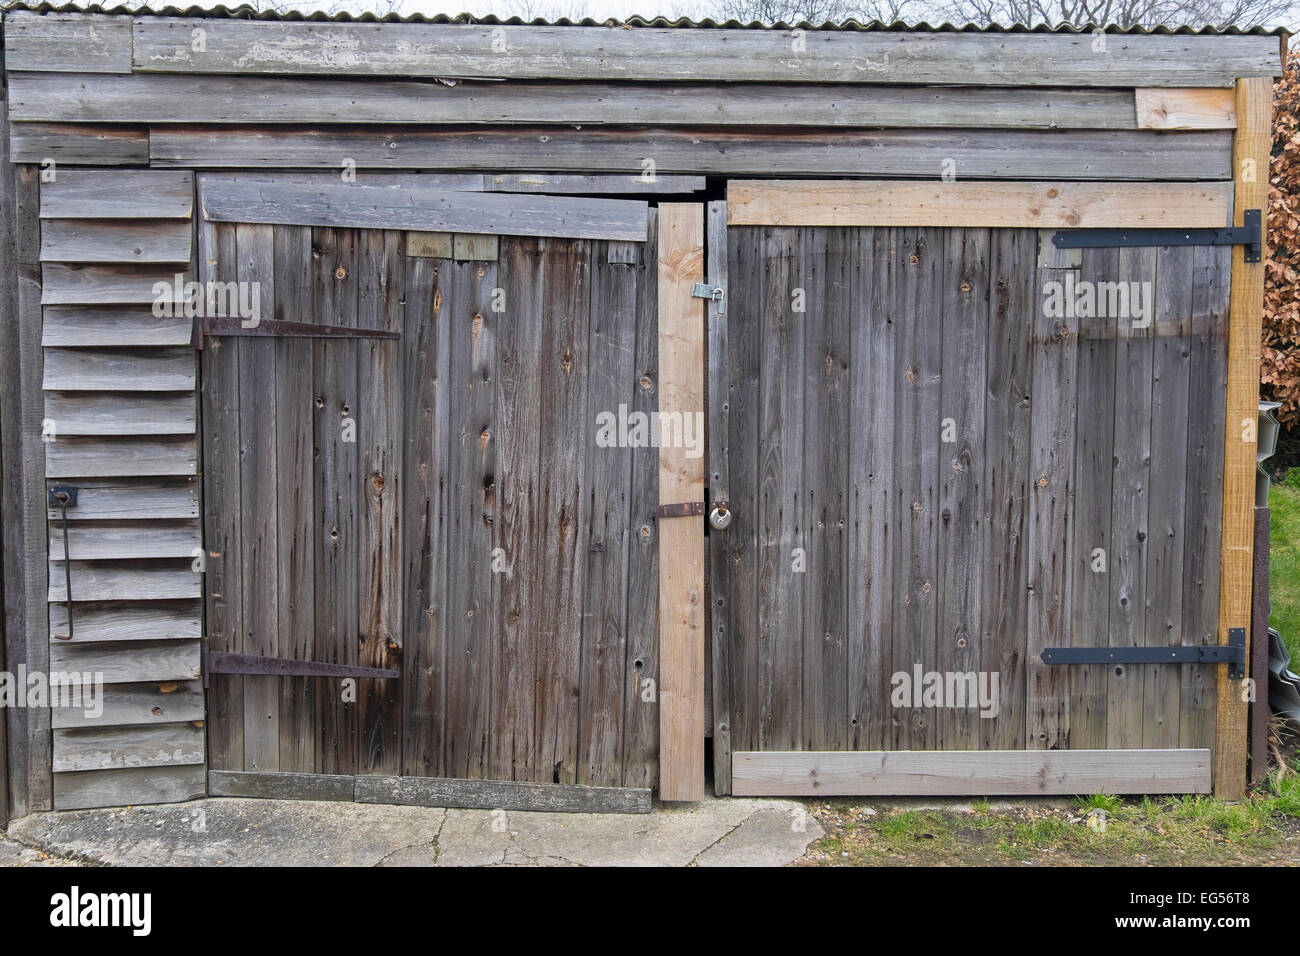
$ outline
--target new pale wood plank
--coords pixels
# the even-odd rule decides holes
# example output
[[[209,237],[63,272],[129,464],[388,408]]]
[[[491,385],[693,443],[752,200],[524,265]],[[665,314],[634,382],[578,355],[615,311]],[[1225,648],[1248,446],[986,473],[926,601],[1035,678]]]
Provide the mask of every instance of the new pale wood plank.
[[[150,602],[134,604],[100,604],[80,603],[76,606],[72,639],[58,639],[60,644],[122,641],[179,640],[199,640],[203,633],[200,609],[196,601]],[[62,635],[67,635],[66,607],[61,604],[49,605],[51,632]]]
[[[140,601],[196,598],[200,596],[201,577],[187,565],[141,566],[111,562],[95,563],[78,562],[74,560],[71,564],[73,601]],[[51,564],[48,598],[49,602],[62,602],[67,600],[66,585],[62,562]],[[126,680],[146,678],[122,678]]]
[[[149,308],[105,306],[49,306],[44,309],[43,343],[44,347],[71,346],[85,347],[94,346],[123,347],[189,345],[192,340],[194,319],[183,316],[157,318]]]
[[[56,441],[58,436],[165,435],[194,434],[196,427],[196,403],[193,393],[150,395],[144,396],[132,393],[104,393],[46,392],[45,433]]]
[[[354,183],[309,186],[245,181],[235,177],[204,175],[199,178],[204,219],[223,221],[468,233],[645,240],[647,205],[640,201],[485,194],[411,188],[400,190]]]
[[[1230,183],[1161,184],[1060,182],[1048,183],[1006,183],[960,180],[949,183],[777,181],[733,180],[727,184],[729,225],[914,226],[1045,228],[1225,227],[1232,208],[1233,189]]]
[[[733,792],[740,796],[966,795],[972,796],[1160,793],[1207,793],[1210,785],[1210,751],[1202,750],[1138,750],[811,752],[739,752],[734,755]]]
[[[53,768],[55,772],[62,772],[201,764],[204,759],[204,731],[193,722],[181,722],[158,727],[82,728],[54,730],[53,749]]]
[[[815,83],[950,83],[956,76],[969,85],[1228,86],[1236,76],[1278,75],[1281,49],[1276,38],[1243,36],[1108,35],[1106,57],[1092,52],[1092,34],[967,34],[872,31],[808,31],[804,51],[794,51],[788,31],[459,25],[201,20],[141,17],[134,24],[134,67],[141,72],[319,74],[646,80],[772,81]],[[193,50],[192,29],[206,30],[204,50]]]
[[[694,517],[658,520],[660,568],[660,768],[659,797],[665,801],[697,801],[704,798],[705,699],[704,650],[705,631],[703,518]],[[703,301],[691,297],[692,284],[703,281],[703,208],[697,204],[662,204],[659,208],[659,260],[658,283],[659,323],[659,412],[680,412],[684,417],[703,410]],[[659,453],[659,504],[703,501],[705,480],[703,458],[687,458],[686,448],[661,446]]]
[[[1246,629],[1246,660],[1250,660],[1249,644],[1252,591],[1256,459],[1259,388],[1259,351],[1264,281],[1268,253],[1266,236],[1263,261],[1252,265],[1244,262],[1244,246],[1233,246],[1228,351],[1228,383],[1223,486],[1223,519],[1219,643],[1228,644],[1230,627]],[[1237,82],[1236,101],[1239,126],[1234,140],[1237,198],[1235,220],[1239,225],[1245,209],[1266,209],[1273,109],[1271,82],[1263,79],[1242,79]],[[1228,799],[1238,799],[1246,784],[1246,757],[1247,703],[1242,700],[1240,681],[1229,680],[1226,665],[1219,665],[1214,768],[1215,795]]]
[[[128,74],[132,71],[132,23],[130,17],[71,13],[35,13],[15,10],[5,15],[6,68],[12,70],[68,71],[83,73]]]
[[[188,263],[191,256],[191,227],[187,220],[174,220],[125,222],[112,220],[51,220],[43,223],[41,257],[43,262],[100,263]]]
[[[42,185],[40,214],[42,219],[188,219],[193,211],[193,173],[188,171],[154,170],[59,170],[55,182]]]
[[[168,522],[153,520],[126,521],[69,522],[67,534],[68,553],[72,561],[118,559],[196,558],[200,543],[198,521]],[[53,561],[62,562],[64,554],[64,533],[60,523],[52,521],[50,531],[50,554]]]
[[[1168,130],[1203,129],[1235,129],[1237,125],[1235,94],[1234,89],[1167,89],[1139,88],[1134,91],[1137,123],[1137,128]]]
[[[70,699],[78,705],[52,708],[53,729],[105,726],[132,726],[204,720],[205,714],[202,682],[198,680],[104,685],[97,701],[98,707],[87,708],[85,699]],[[96,717],[93,711],[102,706],[102,711]]]
[[[44,387],[45,391],[91,391],[168,392],[193,390],[196,382],[196,365],[193,351],[187,348],[124,350],[100,350],[49,348],[45,350]]]
[[[9,161],[36,164],[49,167],[50,163],[103,166],[144,165],[149,164],[149,134],[147,128],[139,126],[27,123],[15,123],[11,129]]]
[[[206,773],[203,764],[194,765],[64,773],[55,774],[53,782],[54,808],[61,810],[180,802],[203,797],[206,791]]]

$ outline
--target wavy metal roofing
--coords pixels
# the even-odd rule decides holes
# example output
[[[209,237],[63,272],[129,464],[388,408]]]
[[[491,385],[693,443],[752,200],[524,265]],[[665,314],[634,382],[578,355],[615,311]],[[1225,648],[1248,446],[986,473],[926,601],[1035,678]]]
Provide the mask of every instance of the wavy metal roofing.
[[[101,4],[0,2],[4,10],[20,10],[41,13],[100,13],[112,15],[147,15],[173,17],[275,21],[421,23],[426,24],[458,24],[700,29],[801,29],[875,32],[962,33],[1054,33],[1077,34],[1094,32],[1095,26],[1077,27],[1068,24],[1027,26],[930,24],[924,21],[916,23],[848,20],[838,23],[813,24],[803,21],[795,24],[727,21],[632,17],[622,20],[613,18],[602,20],[587,18],[577,21],[561,18],[553,21],[540,18],[527,21],[516,16],[505,19],[492,15],[481,16],[465,13],[454,15],[440,14],[432,16],[418,13],[401,16],[393,12],[386,15],[289,11],[259,10],[247,5],[229,7],[223,4],[207,7],[197,5],[156,7],[119,4],[107,6]],[[1282,28],[1255,27],[1243,30],[1234,26],[1223,29],[1211,27],[1108,27],[1104,28],[1107,34],[1140,35],[1154,34],[1287,36],[1287,31]]]

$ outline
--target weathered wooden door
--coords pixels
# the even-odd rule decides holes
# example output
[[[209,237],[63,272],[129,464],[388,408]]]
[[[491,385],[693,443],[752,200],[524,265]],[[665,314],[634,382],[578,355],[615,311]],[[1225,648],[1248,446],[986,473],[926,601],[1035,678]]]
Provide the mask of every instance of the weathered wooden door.
[[[658,703],[638,689],[656,675],[656,448],[603,448],[594,428],[600,412],[648,412],[656,408],[656,262],[653,218],[647,242],[467,237],[437,236],[393,231],[208,223],[201,238],[204,280],[259,282],[264,323],[285,320],[398,332],[399,339],[208,338],[203,358],[204,510],[208,552],[207,623],[210,650],[398,669],[399,679],[360,681],[354,701],[340,679],[215,675],[210,697],[211,768],[452,777],[643,787],[656,781]]]
[[[1208,247],[1084,249],[1072,266],[1041,250],[1039,232],[1029,229],[732,227],[727,230],[726,351],[714,357],[714,400],[711,475],[723,468],[734,521],[710,536],[715,638],[715,725],[728,727],[730,751],[842,751],[1208,748],[1215,737],[1215,671],[1206,665],[1048,666],[1039,657],[1045,647],[1217,644],[1229,249]],[[962,703],[947,698],[954,680],[969,693]]]

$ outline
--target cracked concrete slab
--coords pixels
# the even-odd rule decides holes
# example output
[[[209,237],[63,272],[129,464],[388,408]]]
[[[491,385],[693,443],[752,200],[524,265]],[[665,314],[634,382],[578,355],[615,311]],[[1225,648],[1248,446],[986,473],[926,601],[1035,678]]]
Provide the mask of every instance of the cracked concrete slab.
[[[20,861],[36,854],[109,865],[503,866],[597,866],[784,865],[796,860],[823,831],[797,800],[712,799],[693,805],[662,805],[644,815],[505,812],[501,810],[457,810],[365,804],[233,799],[209,799],[174,805],[34,814],[9,824],[10,849],[0,842],[0,865],[31,865]]]

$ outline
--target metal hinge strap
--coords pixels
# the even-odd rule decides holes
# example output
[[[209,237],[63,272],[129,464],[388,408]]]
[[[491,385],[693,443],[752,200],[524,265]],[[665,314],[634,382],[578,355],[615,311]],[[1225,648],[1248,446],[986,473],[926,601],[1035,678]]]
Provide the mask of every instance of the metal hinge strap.
[[[1245,676],[1245,628],[1231,628],[1229,632],[1229,643],[1224,645],[1201,645],[1045,648],[1039,656],[1047,665],[1103,664],[1229,664],[1229,677],[1235,679]]]
[[[706,513],[706,504],[702,501],[684,503],[666,504],[657,507],[655,513],[656,518],[670,518],[700,516]]]
[[[1244,260],[1248,263],[1259,263],[1262,258],[1263,217],[1261,209],[1250,209],[1243,212],[1243,225],[1239,227],[1179,229],[1173,228],[1093,229],[1059,230],[1052,235],[1052,243],[1057,248],[1089,248],[1187,246],[1245,245]]]
[[[194,347],[202,350],[205,337],[211,335],[222,336],[375,339],[400,339],[400,333],[396,331],[338,326],[290,321],[260,321],[252,325],[246,325],[243,319],[234,316],[196,318],[194,328]]]

